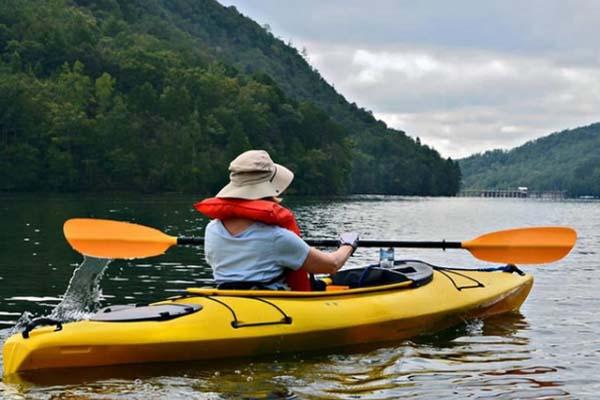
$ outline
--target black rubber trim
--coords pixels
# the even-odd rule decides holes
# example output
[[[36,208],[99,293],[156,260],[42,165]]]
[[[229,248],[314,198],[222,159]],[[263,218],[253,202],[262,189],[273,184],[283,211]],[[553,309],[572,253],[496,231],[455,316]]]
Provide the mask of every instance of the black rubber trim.
[[[33,320],[27,324],[22,332],[22,336],[25,340],[29,338],[29,333],[36,328],[42,326],[49,326],[56,325],[55,331],[62,331],[62,322],[54,319],[44,317],[40,317]]]

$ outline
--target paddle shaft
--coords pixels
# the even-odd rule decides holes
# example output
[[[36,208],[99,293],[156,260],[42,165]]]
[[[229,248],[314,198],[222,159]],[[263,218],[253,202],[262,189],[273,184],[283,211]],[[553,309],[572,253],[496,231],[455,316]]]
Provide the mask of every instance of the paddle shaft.
[[[443,249],[456,248],[462,248],[462,242],[432,241],[400,241],[378,240],[359,240],[358,245],[360,247],[369,247],[384,248],[388,247],[409,248],[439,248]],[[335,247],[339,246],[339,241],[332,239],[306,239],[305,242],[311,246],[320,247]],[[204,237],[177,237],[177,245],[200,245],[204,244]]]

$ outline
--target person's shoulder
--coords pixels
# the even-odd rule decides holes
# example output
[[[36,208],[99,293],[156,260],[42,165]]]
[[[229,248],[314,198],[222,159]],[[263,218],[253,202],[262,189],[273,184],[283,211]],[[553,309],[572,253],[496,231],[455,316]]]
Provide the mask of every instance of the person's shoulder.
[[[278,239],[295,239],[299,238],[296,234],[289,230],[285,228],[279,226],[256,221],[247,231],[248,232],[267,234],[271,237]]]
[[[274,233],[275,239],[278,240],[276,239],[287,241],[294,241],[292,242],[301,241],[303,240],[297,235],[293,232],[285,228],[277,226],[275,226]]]
[[[216,232],[220,231],[223,226],[220,220],[216,219],[212,219],[206,226],[205,229],[205,233],[212,232]]]
[[[221,225],[221,221],[217,219],[212,219],[214,220],[210,220],[206,227],[207,228],[212,227],[210,228],[218,227],[216,226]]]
[[[256,221],[244,232],[248,235],[264,237],[268,237],[274,240],[286,239],[289,238],[289,235],[295,236],[295,234],[288,230],[282,227],[276,225],[268,224]]]
[[[258,221],[254,221],[254,223],[248,228],[251,230],[256,231],[260,231],[272,233],[276,233],[283,229],[283,228],[280,227],[275,225],[268,224]]]

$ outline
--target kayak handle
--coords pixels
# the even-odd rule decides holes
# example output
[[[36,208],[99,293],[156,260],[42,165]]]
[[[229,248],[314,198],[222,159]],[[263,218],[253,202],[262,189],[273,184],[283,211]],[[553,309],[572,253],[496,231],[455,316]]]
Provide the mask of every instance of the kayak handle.
[[[36,328],[40,326],[49,326],[56,325],[55,331],[62,331],[62,322],[51,318],[40,317],[33,320],[27,324],[22,332],[22,336],[25,340],[29,338],[29,333]]]

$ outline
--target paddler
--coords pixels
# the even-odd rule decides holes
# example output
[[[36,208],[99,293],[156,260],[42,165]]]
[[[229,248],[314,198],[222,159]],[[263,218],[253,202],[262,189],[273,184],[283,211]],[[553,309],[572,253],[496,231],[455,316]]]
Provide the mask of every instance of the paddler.
[[[300,237],[300,231],[292,212],[280,205],[281,195],[293,180],[294,174],[284,166],[274,163],[265,150],[250,150],[241,154],[229,164],[230,182],[218,192],[215,198],[207,199],[196,204],[196,209],[212,219],[205,229],[205,255],[207,263],[212,267],[214,276],[219,288],[230,289],[322,290],[321,282],[310,280],[308,275],[318,273],[333,274],[341,268],[356,249],[359,236],[355,231],[340,235],[340,247],[332,252],[325,252],[309,246]]]

